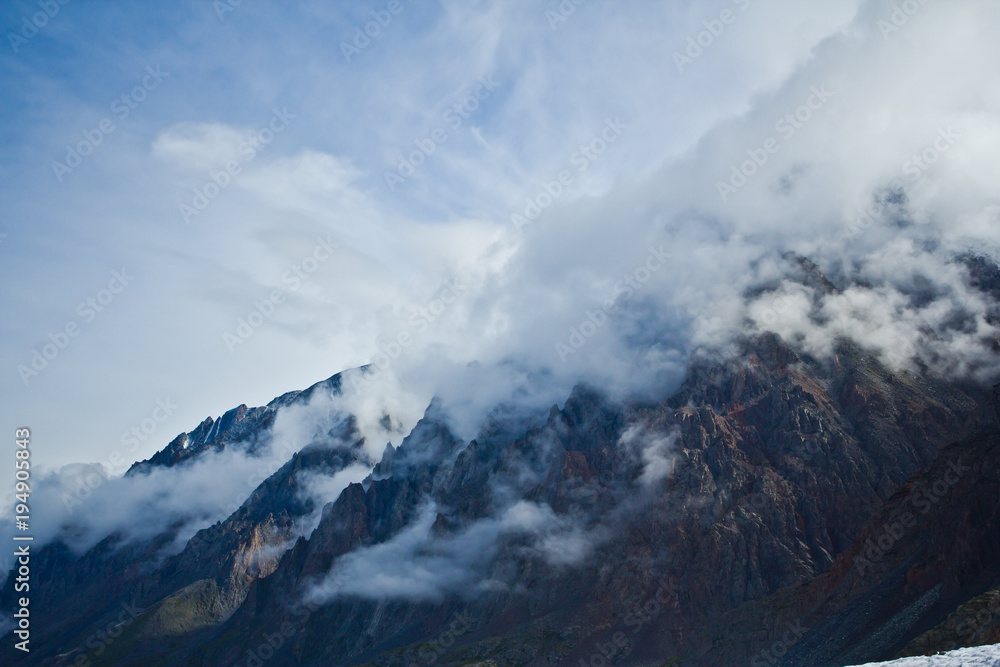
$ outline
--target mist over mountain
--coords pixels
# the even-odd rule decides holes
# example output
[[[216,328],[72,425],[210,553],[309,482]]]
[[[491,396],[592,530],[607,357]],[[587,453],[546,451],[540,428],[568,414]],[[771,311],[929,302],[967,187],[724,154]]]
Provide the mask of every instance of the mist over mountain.
[[[470,440],[459,433],[476,402],[475,388],[496,379],[499,371],[472,365],[449,376],[465,383],[466,401],[435,397],[410,429],[383,407],[380,421],[360,394],[378,385],[377,366],[349,370],[256,409],[241,406],[174,439],[156,455],[51,515],[60,517],[41,537],[36,595],[45,600],[46,649],[30,659],[40,664],[254,664],[266,654],[274,664],[412,664],[431,659],[447,664],[528,664],[600,659],[649,665],[666,656],[698,664],[758,664],[765,650],[772,664],[835,665],[989,642],[1000,629],[989,605],[1000,585],[994,487],[1000,488],[996,455],[1000,398],[981,379],[991,368],[951,365],[916,355],[894,368],[891,357],[841,334],[819,351],[809,337],[747,331],[726,347],[693,354],[680,387],[622,396],[583,382],[548,409],[525,393],[494,405]],[[810,260],[784,256],[785,277],[747,298],[756,304],[780,291],[808,293],[814,309],[856,287],[838,287]],[[990,318],[996,310],[996,265],[979,255],[954,260],[964,273],[959,286],[982,295]],[[66,498],[66,469],[35,491]],[[13,571],[2,592],[5,608],[15,600]],[[973,614],[956,632],[954,616]]]

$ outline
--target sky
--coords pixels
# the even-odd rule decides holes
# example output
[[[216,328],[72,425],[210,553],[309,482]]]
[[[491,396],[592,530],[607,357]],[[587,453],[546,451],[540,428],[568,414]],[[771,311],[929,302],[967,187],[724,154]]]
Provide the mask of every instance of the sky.
[[[386,402],[411,425],[434,395],[447,397],[459,432],[467,436],[496,401],[561,402],[574,383],[587,380],[620,393],[670,393],[695,349],[721,349],[739,332],[772,329],[820,355],[842,334],[868,343],[896,367],[927,359],[942,373],[984,376],[996,369],[985,341],[996,334],[953,256],[970,249],[997,258],[1000,95],[995,73],[1000,7],[987,0],[622,2],[268,2],[261,0],[136,4],[57,0],[3,3],[0,54],[0,275],[1,431],[31,428],[34,463],[45,468],[103,461],[139,430],[128,456],[145,459],[180,433],[243,402],[252,406],[365,363],[385,368],[362,386],[351,408],[376,420]],[[790,268],[785,252],[808,256],[842,284],[853,278],[864,285],[824,298],[781,278]]]

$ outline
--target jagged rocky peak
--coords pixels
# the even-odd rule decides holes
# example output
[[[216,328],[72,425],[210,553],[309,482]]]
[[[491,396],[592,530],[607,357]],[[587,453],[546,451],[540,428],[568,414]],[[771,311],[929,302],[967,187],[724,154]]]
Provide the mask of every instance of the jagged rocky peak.
[[[801,256],[794,256],[796,270],[791,273],[790,278],[814,289],[821,294],[833,294],[841,291],[825,274],[820,267],[807,257]]]
[[[447,417],[439,399],[434,399],[427,408],[423,416],[396,449],[389,444],[382,459],[373,470],[370,480],[384,479],[390,477],[401,479],[413,476],[426,484],[440,467],[449,463],[458,452],[463,444],[450,428]]]
[[[990,258],[972,253],[964,253],[957,258],[967,268],[972,286],[991,295],[996,302],[1000,303],[1000,266]]]
[[[871,538],[916,475],[937,474],[943,452],[970,433],[969,452],[995,436],[998,394],[941,379],[894,371],[857,345],[844,340],[827,360],[810,359],[774,333],[741,338],[726,355],[698,358],[678,392],[667,400],[611,400],[597,387],[580,384],[558,405],[530,411],[497,405],[471,441],[456,436],[442,401],[436,399],[398,447],[388,444],[375,465],[351,415],[327,425],[215,524],[199,530],[178,553],[165,557],[153,543],[122,549],[106,543],[81,556],[52,550],[40,589],[62,617],[52,649],[70,655],[93,628],[92,619],[136,598],[147,611],[122,636],[144,665],[168,658],[181,664],[234,665],[286,622],[296,629],[286,651],[275,653],[271,665],[406,664],[419,661],[419,650],[458,615],[476,620],[437,657],[438,664],[547,665],[558,659],[575,665],[622,632],[627,638],[619,664],[660,664],[675,657],[703,665],[746,665],[790,618],[788,610],[818,614],[806,629],[822,638],[824,623],[872,599],[854,579],[840,587],[829,584],[863,537]],[[256,409],[241,406],[179,437],[157,456],[229,445],[243,423],[259,436],[276,409],[340,387],[329,380]],[[955,495],[933,534],[938,554],[962,557],[971,571],[989,539],[970,517],[978,501],[972,492]],[[974,591],[911,570],[901,577],[949,592],[936,610],[969,604],[1000,585],[990,572],[978,572]],[[916,625],[892,635],[898,650],[930,628]],[[906,587],[877,603],[913,602]],[[996,470],[976,469],[977,483],[989,488]],[[172,623],[178,629],[167,647],[156,629]],[[316,604],[305,616],[295,610],[307,598]],[[354,465],[363,471],[357,478],[340,475]],[[93,614],[83,603],[101,593]],[[802,649],[823,645],[802,638]]]
[[[294,405],[307,403],[321,392],[329,396],[338,396],[341,392],[342,373],[337,373],[329,378],[314,384],[305,390],[288,392],[270,401],[267,405],[251,408],[243,404],[224,413],[218,420],[208,417],[192,431],[180,434],[164,448],[148,459],[133,464],[126,474],[130,475],[148,471],[155,467],[171,467],[193,459],[208,451],[217,451],[238,443],[252,453],[265,444],[266,437],[260,439],[272,425],[279,409]]]

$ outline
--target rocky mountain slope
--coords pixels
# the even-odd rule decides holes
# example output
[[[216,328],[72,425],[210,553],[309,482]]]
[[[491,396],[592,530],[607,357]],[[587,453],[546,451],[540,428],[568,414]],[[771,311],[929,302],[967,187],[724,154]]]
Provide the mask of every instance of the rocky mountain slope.
[[[580,388],[546,423],[499,448],[480,452],[478,439],[460,452],[450,469],[372,480],[369,487],[353,486],[326,510],[317,531],[286,553],[273,574],[254,583],[245,603],[219,633],[224,639],[197,648],[205,664],[237,664],[285,623],[297,630],[273,664],[391,664],[417,658],[425,642],[454,618],[474,619],[441,659],[445,665],[487,659],[499,664],[545,664],[558,659],[573,664],[604,652],[633,664],[652,664],[674,656],[688,664],[738,664],[729,656],[715,660],[704,644],[726,612],[824,572],[855,541],[871,513],[955,436],[977,407],[972,393],[892,373],[847,345],[828,368],[805,361],[774,336],[748,341],[735,362],[699,369],[670,404],[622,408],[606,404],[596,392]],[[344,554],[366,545],[387,544],[430,498],[441,509],[432,526],[445,534],[470,533],[513,497],[550,508],[560,522],[540,540],[500,533],[486,572],[497,585],[470,600],[458,590],[434,600],[416,601],[339,596],[306,615],[289,603],[287,591],[305,591]],[[670,474],[642,484],[649,458],[628,453],[626,433],[638,428],[656,438],[676,437],[670,450]],[[425,444],[424,428],[442,438],[438,425],[426,421],[414,433]],[[409,439],[394,456],[407,455]]]
[[[32,591],[35,598],[46,601],[35,613],[41,637],[33,659],[56,664],[73,664],[74,659],[110,644],[94,635],[95,630],[113,625],[123,609],[145,609],[164,617],[163,606],[176,616],[179,602],[197,591],[196,610],[183,609],[184,621],[169,620],[170,632],[162,630],[159,621],[151,624],[150,635],[158,641],[219,623],[241,602],[250,581],[271,571],[283,544],[295,535],[297,522],[318,511],[312,500],[300,494],[303,472],[331,475],[355,464],[371,467],[352,417],[348,415],[312,444],[294,455],[247,498],[237,499],[230,517],[194,534],[179,553],[171,553],[181,525],[172,525],[150,540],[125,540],[121,534],[111,534],[81,555],[74,552],[60,539],[42,547],[33,558],[35,571],[40,573]],[[237,407],[216,420],[208,418],[193,431],[181,434],[149,460],[134,464],[126,476],[143,476],[155,467],[170,468],[185,465],[209,453],[231,448],[263,456],[269,442],[269,431],[280,408],[307,404],[317,393],[340,394],[340,375],[336,375],[301,392],[290,392],[259,408]],[[8,578],[0,595],[5,608],[14,601],[13,578]]]
[[[963,646],[995,642],[1000,623],[995,591],[1000,582],[1000,505],[999,430],[996,403],[1000,394],[997,389],[969,418],[961,438],[941,450],[932,463],[910,479],[873,513],[852,545],[840,554],[828,571],[810,581],[798,583],[727,614],[722,625],[726,636],[739,638],[735,645],[715,645],[705,654],[710,662],[746,657],[748,648],[777,665],[842,665],[902,655],[920,655]],[[788,628],[802,629],[789,637]]]
[[[996,602],[1000,585],[1000,490],[998,394],[987,387],[887,369],[874,355],[845,339],[826,360],[809,358],[774,333],[742,338],[730,356],[696,359],[683,386],[666,401],[617,403],[597,387],[579,385],[563,403],[531,416],[499,405],[473,441],[464,441],[451,430],[444,407],[436,400],[398,448],[388,447],[378,463],[369,457],[353,417],[346,415],[272,474],[227,518],[199,532],[178,551],[165,554],[177,528],[145,541],[124,543],[114,534],[81,555],[56,542],[38,554],[38,643],[27,664],[162,665],[578,665],[842,665],[997,641]],[[283,396],[264,408],[239,408],[180,437],[128,474],[141,477],[157,467],[183,467],[205,453],[238,446],[250,455],[265,450],[278,408],[309,400],[315,391],[340,392],[338,376],[304,392]],[[367,478],[321,500],[303,491],[311,472],[331,477],[354,466],[371,471]],[[803,264],[802,281],[836,290],[812,265]],[[979,267],[983,290],[992,289],[990,267]]]

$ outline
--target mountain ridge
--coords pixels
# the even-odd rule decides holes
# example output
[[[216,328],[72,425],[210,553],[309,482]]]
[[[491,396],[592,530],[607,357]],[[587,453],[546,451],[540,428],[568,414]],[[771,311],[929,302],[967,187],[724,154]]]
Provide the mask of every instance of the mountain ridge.
[[[244,665],[266,645],[273,665],[401,665],[428,659],[443,665],[533,665],[600,660],[632,665],[841,664],[936,649],[951,641],[986,641],[996,629],[990,624],[964,634],[956,629],[989,603],[996,588],[990,531],[969,520],[971,508],[992,517],[978,490],[992,488],[998,393],[973,381],[948,380],[926,370],[892,370],[859,344],[841,338],[825,358],[815,358],[773,332],[738,337],[727,356],[693,357],[683,384],[663,400],[612,399],[602,388],[579,383],[540,420],[499,405],[470,441],[456,436],[437,397],[397,447],[388,443],[377,461],[354,416],[319,403],[321,428],[219,520],[195,532],[177,551],[170,551],[184,525],[171,525],[153,538],[136,542],[112,534],[79,556],[59,542],[39,551],[39,593],[53,611],[36,618],[47,647],[31,658],[32,664]],[[183,471],[221,451],[256,457],[269,447],[279,410],[341,395],[342,372],[299,392],[287,392],[259,409],[240,406],[203,422],[129,470],[128,478]],[[898,509],[928,475],[948,473],[941,456],[958,451],[980,461],[961,473],[976,481],[973,491],[952,483],[927,515],[930,543],[919,529],[879,548],[880,527],[912,524]],[[113,642],[89,645],[124,604],[139,611]],[[841,290],[809,261],[800,259],[797,281],[831,295]],[[964,559],[971,574],[957,583],[940,564],[941,553]],[[994,274],[980,266],[976,285],[990,294]],[[435,638],[452,626],[462,628],[445,646]],[[958,538],[946,528],[966,526]]]

